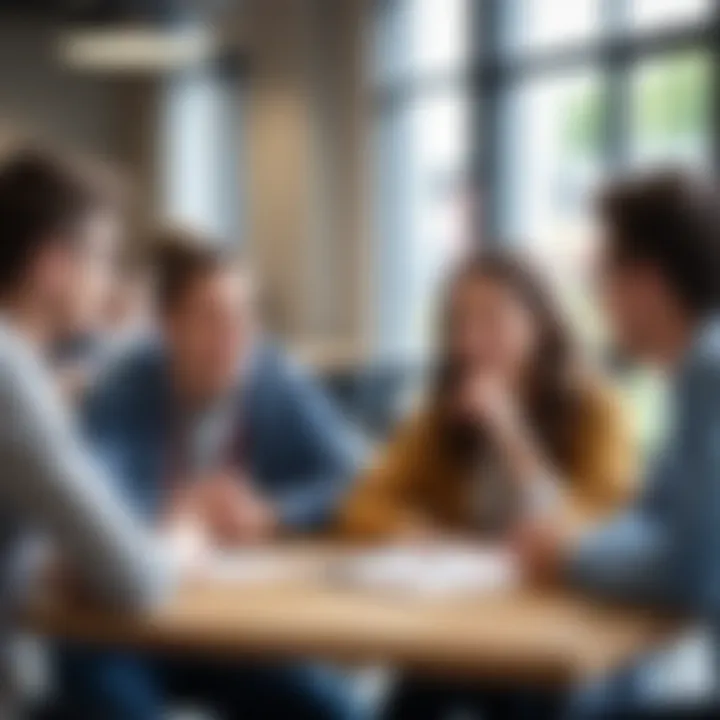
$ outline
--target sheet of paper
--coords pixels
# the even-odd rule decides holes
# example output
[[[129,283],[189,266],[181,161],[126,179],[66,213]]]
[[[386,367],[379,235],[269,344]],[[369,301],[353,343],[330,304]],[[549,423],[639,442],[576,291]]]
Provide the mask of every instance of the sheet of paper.
[[[334,577],[347,585],[375,592],[422,598],[480,595],[511,588],[518,582],[518,569],[511,555],[504,550],[442,545],[429,545],[418,547],[390,548],[368,552],[344,559],[339,566],[335,568]]]
[[[205,574],[213,580],[243,584],[267,584],[307,578],[316,574],[308,562],[295,555],[291,555],[270,548],[266,549],[246,549],[222,553],[215,553],[205,562]]]

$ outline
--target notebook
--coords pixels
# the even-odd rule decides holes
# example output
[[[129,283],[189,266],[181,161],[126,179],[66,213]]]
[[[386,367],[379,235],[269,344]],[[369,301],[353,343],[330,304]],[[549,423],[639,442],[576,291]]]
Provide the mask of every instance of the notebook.
[[[333,579],[346,585],[372,592],[418,598],[443,598],[451,596],[478,596],[510,589],[517,584],[519,577],[518,566],[510,552],[502,549],[448,545],[444,544],[388,548],[358,554],[340,560],[333,570]]]

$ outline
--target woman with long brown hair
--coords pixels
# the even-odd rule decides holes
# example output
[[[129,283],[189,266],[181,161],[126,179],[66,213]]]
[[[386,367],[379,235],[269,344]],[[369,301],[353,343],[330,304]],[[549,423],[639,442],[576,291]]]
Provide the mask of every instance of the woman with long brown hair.
[[[485,250],[465,260],[449,280],[442,316],[440,356],[428,405],[402,430],[381,459],[381,463],[361,479],[342,516],[343,530],[355,538],[379,539],[456,534],[499,538],[536,513],[568,513],[578,517],[594,517],[612,510],[628,499],[635,460],[627,420],[614,394],[580,359],[562,316],[537,273],[511,253]]]
[[[428,404],[402,431],[376,467],[360,480],[343,513],[343,531],[356,539],[429,539],[447,534],[501,541],[543,516],[562,522],[597,518],[629,500],[634,461],[633,444],[626,417],[606,384],[581,361],[560,312],[535,271],[512,254],[487,250],[467,259],[450,279],[443,309],[440,356]],[[519,688],[495,689],[407,678],[396,687],[382,716],[388,720],[440,720],[459,708],[472,718],[553,717],[560,699]]]

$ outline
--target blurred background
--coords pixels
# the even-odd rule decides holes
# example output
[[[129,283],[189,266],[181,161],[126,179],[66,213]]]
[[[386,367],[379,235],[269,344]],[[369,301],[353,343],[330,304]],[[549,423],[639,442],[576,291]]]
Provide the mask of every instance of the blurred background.
[[[586,272],[592,253],[593,230],[587,203],[604,176],[626,169],[674,162],[710,171],[718,164],[720,5],[712,0],[179,0],[0,0],[0,143],[30,134],[106,158],[127,171],[139,196],[131,223],[134,243],[157,218],[173,218],[196,225],[251,256],[260,272],[272,324],[299,354],[318,366],[345,407],[372,432],[382,433],[411,394],[433,336],[435,299],[446,266],[471,243],[510,242],[527,249],[552,271],[556,287],[567,296],[574,319],[588,339],[599,335]],[[656,417],[651,392],[641,389],[640,413]]]

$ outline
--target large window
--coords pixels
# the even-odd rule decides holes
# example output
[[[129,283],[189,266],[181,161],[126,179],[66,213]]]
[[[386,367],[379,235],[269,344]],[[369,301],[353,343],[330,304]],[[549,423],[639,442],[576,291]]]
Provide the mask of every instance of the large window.
[[[239,175],[241,123],[239,80],[235,74],[223,72],[221,67],[210,66],[183,71],[167,77],[162,87],[160,129],[163,140],[159,149],[159,165],[162,169],[163,209],[170,219],[188,224],[223,242],[239,242],[243,194]]]
[[[560,278],[579,277],[577,264],[589,256],[588,200],[603,177],[617,170],[671,163],[709,169],[713,161],[713,70],[718,53],[717,4],[711,0],[485,0],[476,6],[482,9],[476,24],[484,40],[477,82],[470,86],[483,122],[476,138],[482,151],[491,156],[485,167],[484,185],[492,207],[488,227],[494,237],[526,243],[533,252],[549,260]]]
[[[379,20],[376,41],[374,77],[378,117],[374,151],[378,175],[374,184],[377,232],[375,285],[377,345],[383,355],[408,359],[422,353],[432,332],[432,304],[438,279],[464,235],[462,207],[469,193],[466,186],[472,154],[470,126],[470,97],[465,80],[470,56],[469,24],[471,0],[402,0],[378,3]]]
[[[707,0],[483,0],[476,26],[484,45],[478,48],[479,68],[468,88],[480,113],[479,131],[473,136],[484,158],[482,187],[492,212],[487,213],[486,234],[499,242],[518,242],[546,268],[567,305],[580,334],[588,341],[602,342],[603,330],[588,286],[595,233],[590,202],[599,183],[613,172],[664,165],[680,165],[704,171],[712,170],[718,159],[716,140],[716,67],[720,52],[720,3]],[[651,444],[661,430],[663,388],[645,374],[622,377],[634,407],[641,440]]]
[[[594,235],[590,202],[599,184],[610,175],[630,169],[679,164],[706,171],[720,163],[719,122],[720,2],[713,0],[378,0],[378,34],[374,78],[377,101],[377,283],[378,338],[381,349],[404,353],[417,353],[432,339],[437,282],[457,249],[469,241],[517,243],[548,269],[586,339],[601,340],[603,334],[588,286]],[[643,379],[639,408],[648,418],[659,417],[656,400]],[[480,207],[481,227],[470,227]]]
[[[715,70],[720,50],[720,4],[706,0],[484,0],[477,26],[485,41],[476,82],[469,85],[483,122],[475,138],[485,156],[483,187],[493,211],[488,214],[487,234],[499,242],[518,242],[548,270],[583,338],[602,342],[603,330],[588,287],[594,234],[591,200],[603,178],[621,170],[679,164],[704,171],[711,170],[718,157],[715,141]],[[651,444],[661,430],[663,388],[643,374],[623,377],[636,414],[641,440]]]
[[[709,166],[712,158],[711,105],[711,62],[712,56],[708,51],[691,49],[648,58],[637,63],[630,73],[630,105],[631,111],[629,159],[632,164],[643,165],[671,158],[698,167]]]
[[[716,61],[720,56],[720,4],[712,0],[377,0],[373,77],[378,120],[375,147],[376,187],[376,336],[382,349],[403,356],[421,351],[432,337],[433,317],[431,309],[438,279],[458,248],[474,238],[521,244],[551,268],[560,286],[574,298],[581,325],[593,326],[585,311],[585,270],[592,255],[589,201],[600,182],[615,170],[671,163],[711,170],[719,155],[715,137]],[[482,232],[470,224],[482,213]]]

